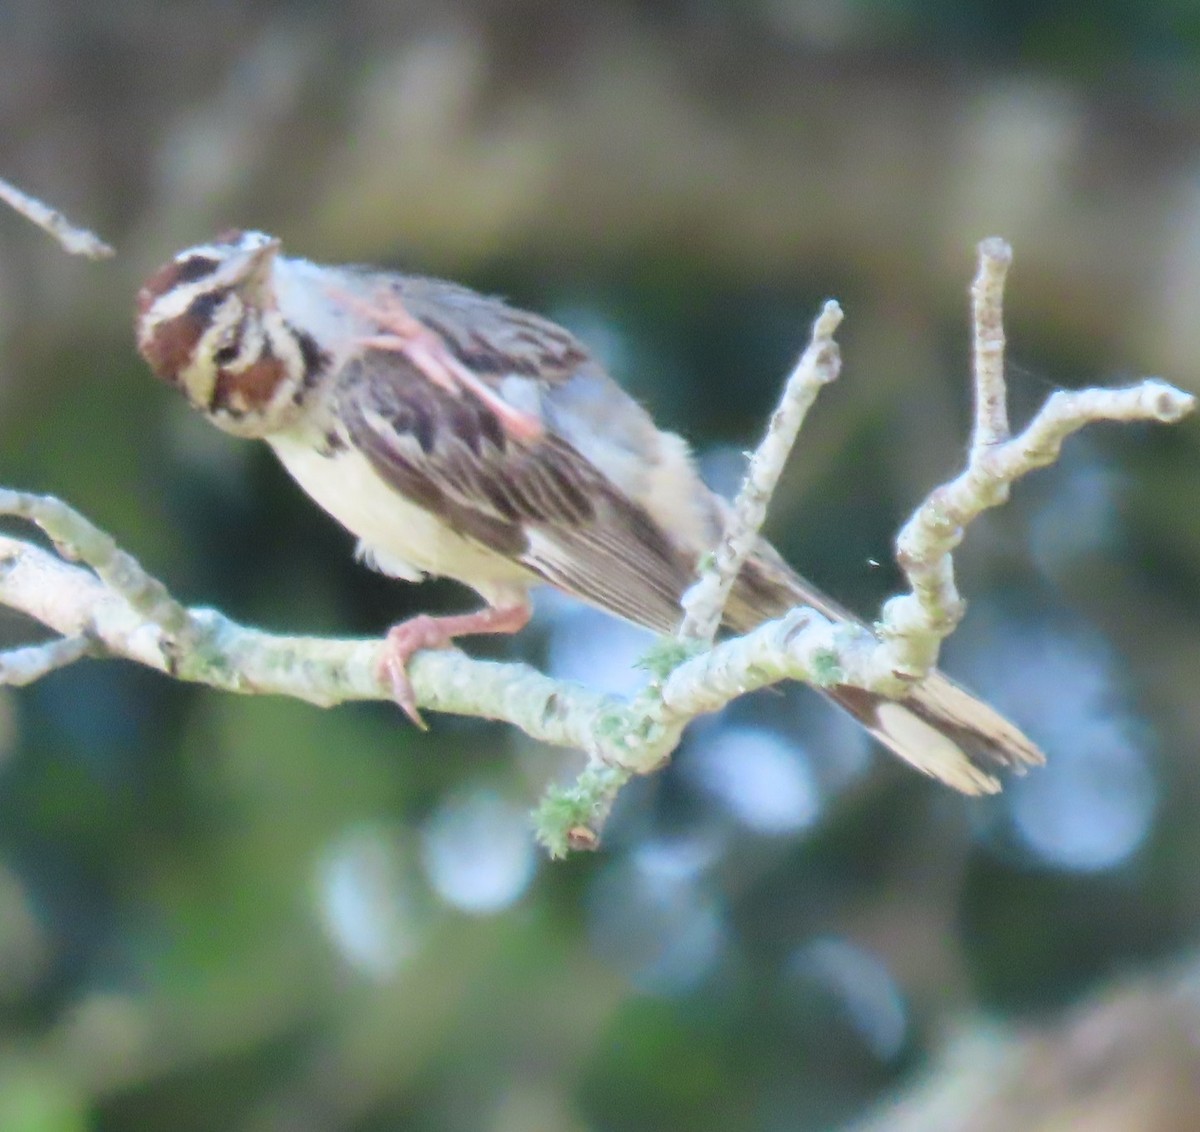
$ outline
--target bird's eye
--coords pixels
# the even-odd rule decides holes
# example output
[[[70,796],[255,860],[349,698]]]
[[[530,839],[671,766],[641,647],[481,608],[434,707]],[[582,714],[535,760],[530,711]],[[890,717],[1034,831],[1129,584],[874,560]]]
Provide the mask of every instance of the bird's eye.
[[[238,345],[236,341],[223,345],[214,352],[214,359],[218,365],[225,365],[235,360],[238,353]]]

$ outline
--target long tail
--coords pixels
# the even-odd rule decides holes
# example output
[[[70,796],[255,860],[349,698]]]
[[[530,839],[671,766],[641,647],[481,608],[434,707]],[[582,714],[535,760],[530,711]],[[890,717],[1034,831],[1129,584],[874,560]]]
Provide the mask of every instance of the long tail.
[[[964,793],[974,795],[999,792],[1002,784],[994,772],[1005,767],[1020,772],[1027,766],[1044,764],[1044,755],[1014,724],[940,672],[934,672],[898,702],[853,687],[837,686],[821,691],[855,718],[874,737],[915,768]],[[726,625],[735,632],[745,632],[797,605],[807,605],[836,621],[860,621],[795,574],[765,543],[761,552],[749,561],[735,587],[726,611]]]

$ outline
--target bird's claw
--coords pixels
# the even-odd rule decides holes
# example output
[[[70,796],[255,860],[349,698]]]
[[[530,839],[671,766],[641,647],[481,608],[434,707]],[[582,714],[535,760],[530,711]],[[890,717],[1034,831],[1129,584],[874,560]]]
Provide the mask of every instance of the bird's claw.
[[[380,665],[381,675],[391,686],[393,698],[413,724],[425,732],[429,729],[417,706],[415,693],[408,672],[408,666],[413,655],[424,648],[443,647],[448,643],[435,618],[422,614],[394,626],[388,632]]]
[[[415,694],[408,672],[408,666],[413,654],[424,649],[447,647],[459,636],[487,633],[513,633],[528,624],[531,610],[526,600],[515,604],[498,607],[488,607],[471,614],[446,616],[419,615],[393,626],[387,634],[380,662],[380,677],[390,684],[394,699],[412,722],[422,730],[428,729],[417,707]]]

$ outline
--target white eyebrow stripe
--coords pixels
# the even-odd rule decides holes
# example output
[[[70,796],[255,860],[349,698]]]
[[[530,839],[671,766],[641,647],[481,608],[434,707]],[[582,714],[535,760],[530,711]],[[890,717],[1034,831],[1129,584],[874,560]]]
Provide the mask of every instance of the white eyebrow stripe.
[[[202,279],[172,286],[155,300],[148,314],[150,323],[159,323],[168,321],[185,313],[195,299],[215,289],[221,289],[219,285],[214,289],[215,275],[208,275]]]
[[[172,319],[185,313],[195,299],[207,293],[236,285],[241,279],[245,253],[269,244],[272,238],[260,232],[248,232],[235,244],[218,244],[198,245],[177,254],[172,261],[178,266],[194,258],[214,260],[217,265],[214,270],[195,280],[176,283],[156,299],[146,317],[151,324]]]
[[[197,257],[223,261],[233,254],[240,254],[263,247],[272,242],[272,237],[258,231],[248,231],[243,233],[240,239],[232,243],[228,242],[196,245],[178,253],[174,258],[175,263],[183,263],[192,258]]]
[[[244,304],[236,295],[230,294],[215,307],[211,315],[208,329],[203,333],[197,344],[197,352],[202,353],[204,347],[216,348],[223,339],[235,331],[244,311]]]
[[[224,366],[231,372],[241,372],[253,365],[261,357],[266,338],[260,319],[245,317],[244,311],[232,332],[238,335],[237,351],[233,360]],[[222,342],[218,339],[214,343],[214,348],[220,348]]]
[[[267,344],[276,358],[283,362],[296,381],[303,382],[308,376],[308,370],[298,338],[298,333],[276,309],[264,312],[260,324]]]

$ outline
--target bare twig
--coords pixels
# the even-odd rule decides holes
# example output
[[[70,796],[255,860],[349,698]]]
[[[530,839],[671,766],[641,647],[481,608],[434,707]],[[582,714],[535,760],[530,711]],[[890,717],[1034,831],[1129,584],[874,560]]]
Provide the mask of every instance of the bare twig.
[[[934,666],[941,641],[955,629],[966,608],[955,584],[953,553],[961,541],[968,525],[984,511],[1007,501],[1012,484],[1033,470],[1055,461],[1065,438],[1089,424],[1102,421],[1175,423],[1194,408],[1194,397],[1155,378],[1124,389],[1093,389],[1055,392],[1020,434],[1009,438],[1004,372],[1003,287],[1012,252],[1004,241],[992,237],[979,246],[979,269],[974,288],[975,426],[967,467],[956,479],[932,491],[897,536],[897,560],[912,590],[886,603],[878,630],[885,647],[876,653],[880,679],[886,670],[911,679],[924,677]]]
[[[94,645],[87,635],[60,638],[40,644],[13,649],[0,653],[0,685],[22,686],[32,683],[59,668],[66,667],[88,654]]]
[[[114,249],[90,231],[73,225],[58,211],[18,189],[7,181],[0,179],[0,199],[26,218],[52,236],[69,254],[83,256],[94,260],[114,256]]]
[[[981,242],[978,249],[978,270],[972,287],[973,341],[973,366],[975,378],[975,417],[970,451],[972,460],[978,459],[985,449],[1010,438],[1004,370],[1005,333],[1003,323],[1003,294],[1006,276],[1012,259],[1012,249],[1005,240],[993,237]]]
[[[821,388],[836,379],[840,370],[840,355],[833,335],[844,316],[837,302],[828,300],[814,324],[810,343],[786,381],[783,394],[761,442],[748,463],[746,474],[731,511],[722,540],[712,556],[702,565],[697,582],[685,594],[681,603],[685,615],[678,634],[682,639],[710,643],[717,633],[732,586],[755,545],[773,493],[805,417]]]

